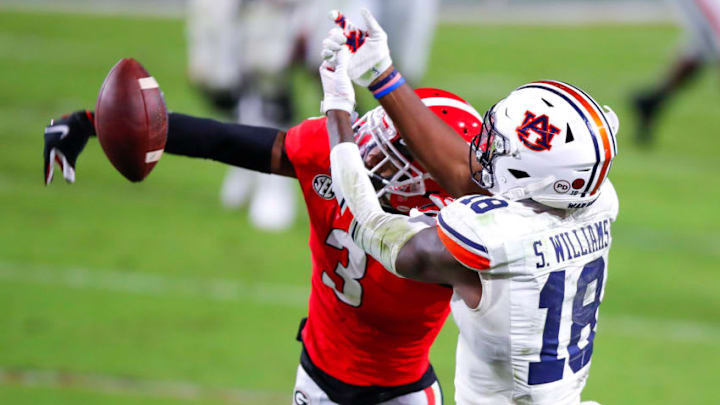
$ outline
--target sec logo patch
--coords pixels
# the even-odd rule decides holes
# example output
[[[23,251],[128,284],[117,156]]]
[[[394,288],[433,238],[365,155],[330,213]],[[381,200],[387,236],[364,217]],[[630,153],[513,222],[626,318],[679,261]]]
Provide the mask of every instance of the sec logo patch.
[[[295,390],[294,395],[294,404],[297,405],[309,405],[310,401],[307,395],[303,392],[299,390]]]
[[[332,188],[332,179],[330,176],[323,174],[318,174],[313,179],[313,188],[316,193],[322,198],[327,200],[331,200],[336,197]]]

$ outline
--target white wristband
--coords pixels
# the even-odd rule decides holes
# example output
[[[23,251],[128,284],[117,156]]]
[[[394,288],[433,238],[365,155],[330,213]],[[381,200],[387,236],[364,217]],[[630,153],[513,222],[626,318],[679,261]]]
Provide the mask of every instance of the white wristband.
[[[330,156],[333,188],[338,198],[343,200],[353,214],[355,219],[349,231],[356,244],[378,261],[390,272],[397,275],[395,263],[398,255],[403,245],[416,234],[429,226],[420,222],[410,222],[407,216],[387,213],[383,211],[368,176],[357,145],[349,142],[336,145],[332,150]]]

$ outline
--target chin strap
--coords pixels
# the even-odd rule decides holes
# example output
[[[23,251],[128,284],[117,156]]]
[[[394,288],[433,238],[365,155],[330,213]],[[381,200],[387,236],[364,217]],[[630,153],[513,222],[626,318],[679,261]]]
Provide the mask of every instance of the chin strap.
[[[341,206],[346,205],[355,217],[349,231],[354,242],[361,248],[384,266],[390,272],[397,275],[395,263],[401,249],[414,235],[431,226],[417,221],[410,221],[407,216],[387,213],[383,211],[368,176],[356,143],[344,142],[333,147],[330,156],[333,189]]]
[[[508,190],[500,195],[504,198],[514,201],[530,198],[538,191],[543,189],[551,184],[556,180],[554,176],[549,176],[531,183],[529,183],[523,186],[513,188]]]

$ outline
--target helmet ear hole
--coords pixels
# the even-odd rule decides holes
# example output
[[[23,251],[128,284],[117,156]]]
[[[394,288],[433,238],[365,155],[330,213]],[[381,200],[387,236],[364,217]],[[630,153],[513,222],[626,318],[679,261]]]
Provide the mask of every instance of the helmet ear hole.
[[[527,173],[527,172],[519,170],[513,169],[508,169],[508,170],[516,179],[527,178],[531,176]]]

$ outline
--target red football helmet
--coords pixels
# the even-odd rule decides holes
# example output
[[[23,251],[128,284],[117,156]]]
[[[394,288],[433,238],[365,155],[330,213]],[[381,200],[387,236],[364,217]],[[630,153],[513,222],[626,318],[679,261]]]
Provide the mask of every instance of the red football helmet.
[[[355,140],[364,159],[374,148],[379,148],[385,158],[367,170],[378,193],[381,203],[392,210],[407,214],[413,207],[424,211],[437,206],[429,197],[434,194],[444,200],[450,195],[438,185],[409,151],[406,145],[395,128],[393,123],[382,107],[379,106],[369,111],[354,123]],[[444,90],[428,88],[414,90],[426,106],[452,128],[469,143],[482,129],[482,117],[472,106],[459,96]],[[396,170],[390,177],[379,176],[380,169],[385,170],[390,163]]]

